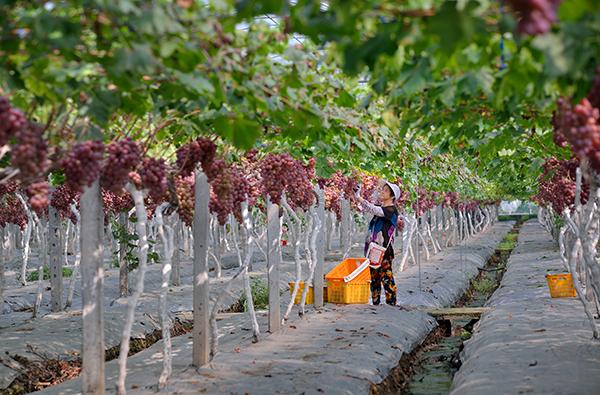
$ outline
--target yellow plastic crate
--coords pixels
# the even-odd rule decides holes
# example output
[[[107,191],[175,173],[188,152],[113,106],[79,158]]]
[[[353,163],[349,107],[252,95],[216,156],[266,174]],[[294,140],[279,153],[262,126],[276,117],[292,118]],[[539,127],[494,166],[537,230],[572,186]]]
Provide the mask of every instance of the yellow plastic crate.
[[[294,301],[295,304],[299,305],[301,301],[302,294],[304,287],[304,282],[300,282],[299,288]],[[314,304],[314,293],[313,288],[314,287],[310,286],[307,294],[306,301],[306,305]],[[327,288],[328,287],[324,286],[323,294],[324,302],[328,302]],[[289,282],[290,292],[290,297],[293,293],[295,282]]]
[[[364,262],[365,258],[348,258],[343,261],[326,275],[327,285],[327,292],[329,303],[348,304],[368,304],[370,295],[370,271],[368,267],[357,275],[355,278],[348,282],[344,282],[344,278],[353,272]]]
[[[572,277],[570,273],[563,273],[561,274],[547,274],[546,277],[547,282],[550,292],[551,298],[575,297],[577,296],[576,291],[573,285],[573,281]]]

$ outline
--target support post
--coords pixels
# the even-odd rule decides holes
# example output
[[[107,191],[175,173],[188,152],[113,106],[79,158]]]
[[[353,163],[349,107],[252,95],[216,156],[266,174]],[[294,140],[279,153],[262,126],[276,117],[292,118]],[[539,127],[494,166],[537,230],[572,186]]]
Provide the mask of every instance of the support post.
[[[207,258],[208,252],[209,212],[208,206],[210,195],[210,191],[206,176],[201,170],[196,170],[195,179],[195,210],[193,222],[193,239],[194,244],[193,249],[194,253],[193,260],[194,269],[193,286],[193,318],[194,322],[193,335],[193,366],[200,367],[208,363],[210,359],[210,338],[209,317],[210,316],[208,262]]]
[[[349,202],[345,199],[341,199],[341,213],[342,217],[340,229],[340,245],[342,253],[343,253],[348,249],[349,245],[353,241],[348,237],[351,233],[351,229],[350,216],[351,216]]]
[[[92,186],[85,188],[80,200],[81,212],[81,251],[82,255],[81,264],[82,279],[83,319],[82,380],[82,394],[103,394],[105,386],[104,345],[103,298],[103,280],[104,276],[103,261],[103,231],[102,202],[100,192],[99,182],[95,181]]]
[[[315,268],[313,289],[314,293],[314,304],[315,308],[322,308],[324,297],[323,292],[324,278],[323,280],[324,272],[325,250],[326,246],[325,244],[326,240],[325,235],[328,230],[325,225],[326,216],[325,211],[324,192],[321,188],[317,186],[316,190],[318,197],[317,214],[321,222],[321,226],[319,230],[319,234],[317,236],[317,251],[316,258],[317,260]]]
[[[48,214],[49,218],[48,225],[48,241],[50,262],[49,263],[50,282],[51,288],[51,312],[58,312],[62,310],[63,305],[62,301],[63,289],[63,284],[61,248],[62,245],[60,241],[60,222],[57,210],[52,206],[50,205],[48,209]]]
[[[128,280],[128,273],[129,269],[126,257],[128,246],[126,241],[119,241],[119,293],[120,297],[127,297],[129,293]],[[128,220],[126,211],[119,213],[119,225],[126,233],[128,226]]]
[[[268,246],[267,263],[268,279],[269,301],[269,320],[268,318],[269,332],[272,333],[280,329],[281,322],[280,313],[279,273],[280,257],[280,224],[279,205],[271,203],[270,199],[267,199],[267,236]]]

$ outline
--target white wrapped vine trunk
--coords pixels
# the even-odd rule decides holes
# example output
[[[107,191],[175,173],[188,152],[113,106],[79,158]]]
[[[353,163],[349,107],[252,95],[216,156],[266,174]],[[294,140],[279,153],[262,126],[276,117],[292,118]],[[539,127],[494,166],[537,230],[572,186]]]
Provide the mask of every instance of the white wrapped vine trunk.
[[[149,246],[147,232],[147,215],[144,202],[144,193],[129,182],[125,188],[131,195],[134,202],[136,215],[136,231],[138,235],[138,253],[139,263],[135,290],[129,298],[126,313],[124,327],[122,332],[119,357],[119,374],[116,385],[118,393],[122,395],[126,394],[125,383],[127,373],[126,369],[129,350],[129,343],[138,299],[143,292],[145,275],[147,267],[147,259]]]
[[[21,194],[16,194],[19,200],[23,206],[27,216],[28,220],[24,231],[22,261],[20,274],[21,276],[21,284],[26,287],[27,284],[27,267],[29,259],[30,253],[30,245],[32,232],[34,224],[33,217],[30,210]]]
[[[181,256],[180,252],[181,248],[180,245],[181,235],[182,231],[181,222],[178,217],[177,213],[172,214],[176,217],[176,222],[174,226],[174,247],[171,278],[171,284],[174,286],[179,286],[181,283],[180,267],[181,261]]]
[[[70,210],[74,215],[76,219],[75,240],[75,261],[69,284],[67,299],[65,306],[65,310],[72,306],[73,296],[74,296],[75,282],[80,268],[81,256],[80,236],[81,232],[81,220],[79,211],[77,211],[76,206],[73,202],[70,206]]]
[[[318,262],[319,256],[317,240],[318,236],[321,234],[321,230],[323,226],[323,222],[321,219],[321,215],[319,212],[319,207],[317,210],[313,210],[312,215],[315,226],[311,234],[310,244],[308,244],[308,236],[307,239],[306,254],[309,267],[309,275],[304,287],[301,299],[299,315],[303,315],[309,288],[310,285],[314,283],[313,288],[313,297],[315,298],[315,292],[319,289],[322,295],[323,288],[322,267],[321,270],[321,274],[320,285],[315,281],[316,269],[319,264]],[[315,301],[315,308],[317,308],[316,299]]]
[[[102,202],[100,192],[99,182],[95,181],[90,188],[85,188],[80,200],[81,212],[81,246],[82,258],[81,262],[82,280],[83,321],[82,358],[82,394],[103,394],[105,386],[104,379],[104,336],[103,307],[103,281],[104,277],[102,231],[103,225]]]
[[[119,297],[127,297],[129,293],[128,276],[129,269],[128,267],[128,263],[126,258],[128,246],[128,242],[125,240],[121,240],[119,243],[119,255],[118,253],[119,261]],[[119,225],[122,230],[127,230],[128,224],[128,220],[127,213],[121,212],[118,217]]]
[[[253,342],[259,342],[260,331],[254,307],[254,304],[249,275],[249,270],[252,260],[254,252],[253,227],[248,208],[247,202],[243,202],[241,207],[244,226],[246,230],[247,239],[246,258],[245,256],[243,276],[244,286],[248,308],[249,317],[251,321],[253,333]]]
[[[167,295],[171,271],[171,263],[174,250],[174,232],[173,228],[170,224],[166,224],[163,218],[163,211],[169,207],[169,203],[164,203],[155,209],[155,214],[158,227],[157,231],[162,240],[163,250],[162,278],[160,296],[160,311],[161,325],[163,340],[163,369],[159,378],[159,388],[164,388],[172,372],[172,356],[171,335],[170,337],[171,322],[168,315],[167,304]]]
[[[281,203],[290,218],[293,218],[294,223],[288,220],[288,227],[295,241],[294,248],[294,257],[296,272],[294,287],[292,292],[291,299],[284,314],[282,321],[283,326],[287,320],[294,304],[294,301],[299,289],[302,272],[302,266],[300,256],[300,247],[303,240],[302,237],[302,221],[289,205],[284,194],[281,199]],[[305,233],[310,234],[311,225],[310,222]],[[304,287],[308,287],[307,283]]]

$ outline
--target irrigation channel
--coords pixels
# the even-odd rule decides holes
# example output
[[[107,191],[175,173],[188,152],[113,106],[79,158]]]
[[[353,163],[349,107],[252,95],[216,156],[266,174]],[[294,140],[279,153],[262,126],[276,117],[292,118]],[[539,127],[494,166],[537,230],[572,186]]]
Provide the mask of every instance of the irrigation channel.
[[[462,315],[458,314],[454,316],[446,316],[438,318],[438,327],[430,333],[421,345],[402,358],[397,366],[393,368],[387,378],[382,382],[371,387],[371,395],[396,393],[405,394],[425,394],[429,395],[449,393],[455,373],[461,367],[460,353],[463,347],[463,342],[471,337],[473,329],[479,318],[468,314]],[[483,307],[489,298],[499,286],[509,257],[515,247],[519,231],[524,221],[520,217],[512,229],[497,247],[494,254],[489,258],[484,267],[479,270],[479,274],[471,282],[471,286],[453,307],[460,308],[472,308]]]

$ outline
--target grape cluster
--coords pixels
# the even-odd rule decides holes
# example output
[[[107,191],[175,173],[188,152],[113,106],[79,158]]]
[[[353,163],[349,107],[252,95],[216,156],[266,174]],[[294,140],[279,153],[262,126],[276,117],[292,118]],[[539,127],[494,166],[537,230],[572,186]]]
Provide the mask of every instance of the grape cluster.
[[[180,217],[186,225],[191,226],[193,222],[195,193],[194,195],[195,178],[193,174],[185,177],[180,176],[176,176],[174,180],[175,186],[175,190],[178,203],[178,208],[177,210]]]
[[[129,179],[130,172],[135,171],[142,159],[142,153],[138,144],[128,137],[117,141],[110,144],[107,148],[107,157],[102,171],[101,180],[102,187],[118,194]]]
[[[224,162],[218,166],[214,166],[212,179],[210,183],[210,195],[209,208],[212,213],[216,214],[220,225],[224,225],[228,219],[228,215],[233,212],[234,206],[234,188],[232,171],[230,167],[226,166]],[[217,160],[214,164],[221,162],[221,160]]]
[[[22,205],[19,201],[15,194],[11,194],[0,198],[0,227],[4,227],[8,224],[14,224],[18,226],[22,229],[25,227],[28,221],[27,215]]]
[[[246,153],[241,162],[241,168],[244,178],[247,182],[248,189],[247,194],[248,203],[249,207],[260,205],[259,200],[262,194],[262,182],[260,168],[260,162],[258,161],[257,150],[253,149]]]
[[[581,102],[573,107],[564,99],[562,98],[557,101],[558,109],[554,121],[554,140],[559,142],[566,141],[571,145],[571,150],[579,159],[588,158],[592,167],[597,171],[600,171],[600,113],[598,108],[594,108],[586,97]]]
[[[447,192],[443,194],[442,201],[442,205],[443,207],[456,208],[459,200],[459,194],[456,192]]]
[[[149,190],[149,194],[155,202],[160,202],[167,192],[167,171],[165,162],[161,159],[149,158],[144,158],[139,172],[143,188],[144,188]]]
[[[8,100],[4,97],[0,96],[0,146],[6,145],[10,138],[14,136],[19,130],[26,126],[27,121],[22,112],[14,108],[12,108]]]
[[[61,217],[70,219],[74,224],[76,221],[76,216],[71,212],[70,205],[73,203],[78,203],[79,199],[79,194],[77,190],[72,188],[69,184],[63,184],[56,188],[51,194],[50,201],[50,205],[56,209]]]
[[[129,211],[134,205],[131,195],[123,190],[117,193],[115,193],[109,190],[102,189],[101,193],[103,202],[103,207],[105,214],[112,215],[120,213]]]
[[[50,162],[48,158],[48,149],[47,144],[43,137],[43,129],[38,125],[30,123],[28,125],[18,129],[15,134],[16,140],[16,144],[11,148],[12,164],[14,168],[19,169],[20,173],[19,178],[30,181],[37,179],[45,174],[50,166]]]
[[[564,208],[573,208],[576,191],[576,170],[580,163],[576,157],[569,160],[559,160],[555,158],[549,158],[544,162],[542,174],[538,178],[538,191],[536,195],[532,197],[532,200],[542,206],[546,207],[551,206],[556,213],[562,213]],[[582,205],[588,200],[589,190],[585,184],[582,184],[581,199]]]
[[[0,184],[0,198],[5,195],[11,194],[15,193],[18,190],[19,186],[19,182],[16,180],[12,179]]]
[[[212,178],[208,175],[210,172],[210,168],[216,155],[216,145],[211,139],[201,137],[180,147],[176,152],[176,164],[179,171],[182,176],[187,176],[193,172],[197,164],[200,163],[204,172],[206,173],[210,180]]]
[[[412,203],[412,207],[414,211],[416,216],[419,217],[429,210],[436,206],[435,197],[432,193],[429,193],[425,188],[419,187],[417,189],[417,195],[418,195],[417,199]]]
[[[233,206],[233,213],[236,219],[239,223],[243,222],[241,207],[242,203],[247,200],[250,189],[250,183],[246,178],[241,168],[237,166],[233,166],[231,169],[231,182],[233,186],[232,194]]]
[[[318,181],[320,186],[324,189],[325,205],[326,209],[333,212],[338,220],[341,220],[341,204],[340,200],[346,193],[349,178],[341,173],[341,171],[336,171],[329,179],[321,179]]]
[[[49,194],[49,185],[47,181],[42,181],[38,182],[35,182],[29,185],[26,189],[26,193],[29,198],[29,203],[32,209],[40,216],[46,213],[48,208],[49,202],[48,198]]]
[[[73,188],[80,192],[86,186],[91,186],[94,181],[99,178],[102,167],[102,162],[104,151],[104,144],[100,141],[91,141],[91,140],[76,144],[60,161],[60,166],[63,168],[67,183]]]
[[[279,204],[287,184],[288,169],[294,167],[295,163],[294,159],[288,154],[279,154],[269,153],[260,161],[260,171],[262,183],[261,188],[263,193],[269,196],[272,203]]]
[[[509,0],[509,4],[517,14],[519,19],[517,29],[520,33],[530,35],[536,35],[543,34],[549,31],[552,25],[557,19],[557,9],[562,0]]]

